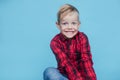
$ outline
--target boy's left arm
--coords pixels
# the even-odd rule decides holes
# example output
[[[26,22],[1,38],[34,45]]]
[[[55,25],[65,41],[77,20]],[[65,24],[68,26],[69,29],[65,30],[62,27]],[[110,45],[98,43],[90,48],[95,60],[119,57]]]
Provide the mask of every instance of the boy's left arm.
[[[92,55],[90,49],[90,47],[88,39],[86,35],[84,33],[83,36],[80,38],[82,39],[81,44],[81,63],[79,64],[81,68],[82,66],[82,71],[84,75],[85,80],[97,80],[95,72],[93,68]]]

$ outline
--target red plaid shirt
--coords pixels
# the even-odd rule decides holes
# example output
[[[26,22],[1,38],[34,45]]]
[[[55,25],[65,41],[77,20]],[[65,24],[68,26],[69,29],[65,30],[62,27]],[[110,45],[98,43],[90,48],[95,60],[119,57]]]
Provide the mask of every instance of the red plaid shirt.
[[[61,33],[55,36],[52,40],[50,46],[52,50],[56,57],[58,64],[58,68],[61,73],[67,75],[68,79],[71,80],[96,80],[96,75],[93,68],[92,55],[91,55],[89,42],[87,36],[82,32],[78,32],[72,39],[68,39],[64,37]]]

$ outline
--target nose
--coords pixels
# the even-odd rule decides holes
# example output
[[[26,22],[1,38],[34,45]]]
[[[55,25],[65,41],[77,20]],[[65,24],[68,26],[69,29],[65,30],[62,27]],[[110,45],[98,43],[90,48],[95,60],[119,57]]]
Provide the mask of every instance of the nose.
[[[72,28],[72,25],[70,24],[69,23],[68,28]]]

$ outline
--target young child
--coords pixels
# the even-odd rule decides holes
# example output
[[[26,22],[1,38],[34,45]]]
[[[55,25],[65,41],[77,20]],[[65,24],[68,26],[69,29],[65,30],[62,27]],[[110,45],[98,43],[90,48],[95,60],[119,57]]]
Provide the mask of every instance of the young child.
[[[89,42],[87,36],[82,32],[78,31],[79,27],[80,27],[79,12],[75,7],[69,4],[64,4],[60,9],[57,15],[57,20],[56,24],[60,31],[60,33],[55,36],[52,40],[50,46],[56,58],[58,64],[58,68],[51,68],[53,67],[47,68],[44,72],[44,80],[97,80],[96,77],[96,75],[93,68],[92,56],[91,54]]]

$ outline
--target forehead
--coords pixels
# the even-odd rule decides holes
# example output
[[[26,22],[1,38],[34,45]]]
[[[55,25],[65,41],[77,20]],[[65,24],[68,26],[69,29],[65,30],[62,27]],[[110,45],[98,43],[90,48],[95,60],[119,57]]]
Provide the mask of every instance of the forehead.
[[[66,21],[73,20],[78,20],[79,18],[79,16],[77,12],[68,12],[70,13],[63,14],[60,16],[60,20],[64,21],[68,20]]]

